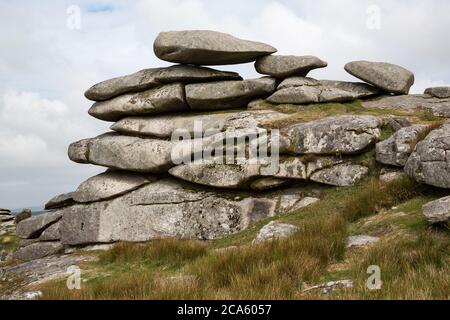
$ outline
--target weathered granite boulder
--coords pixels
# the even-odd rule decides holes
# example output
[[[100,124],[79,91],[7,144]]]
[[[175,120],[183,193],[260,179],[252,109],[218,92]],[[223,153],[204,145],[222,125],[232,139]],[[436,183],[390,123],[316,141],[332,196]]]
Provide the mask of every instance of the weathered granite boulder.
[[[62,211],[62,210],[45,213],[29,218],[18,223],[16,229],[16,235],[21,238],[25,239],[29,239],[38,238],[42,233],[46,229],[51,225],[55,223],[61,219],[62,215]]]
[[[197,134],[205,134],[224,131],[229,128],[237,129],[252,128],[257,127],[266,120],[273,119],[284,116],[286,114],[268,110],[259,110],[257,111],[239,111],[198,113],[190,114],[190,113],[171,115],[164,115],[149,117],[130,117],[122,119],[113,125],[111,129],[120,133],[143,136],[151,136],[161,138],[170,138],[176,130],[182,130],[189,133],[192,138]]]
[[[379,177],[379,181],[384,184],[389,183],[393,181],[407,177],[407,175],[404,171],[403,168],[396,168],[388,167],[390,168],[385,168],[381,169]]]
[[[10,214],[11,212],[11,210],[2,208],[0,208],[0,215],[3,214]]]
[[[421,133],[427,127],[423,125],[414,125],[412,126],[403,128],[394,133],[390,138],[381,142],[377,143],[376,148],[376,160],[381,163],[396,166],[403,167],[406,163],[415,146],[415,143]]]
[[[19,224],[20,222],[30,218],[32,216],[32,212],[31,209],[23,209],[20,213],[15,216],[14,219],[15,224]]]
[[[414,83],[414,74],[408,70],[400,66],[388,63],[380,62],[358,61],[348,63],[345,67],[345,70],[352,75],[381,89],[387,92],[399,94],[408,94],[409,90]]]
[[[90,115],[98,119],[108,121],[116,121],[127,116],[140,115],[159,114],[169,112],[180,112],[189,110],[184,98],[184,86],[181,84],[172,84],[136,93],[123,95],[112,99],[95,103],[89,110]]]
[[[257,59],[255,63],[255,68],[258,73],[272,76],[278,78],[286,78],[292,76],[305,76],[312,70],[327,67],[328,63],[314,56],[301,56],[269,55]]]
[[[0,215],[0,223],[11,221],[15,219],[14,216],[10,215]]]
[[[60,240],[60,221],[57,222],[49,226],[48,228],[44,230],[38,240],[41,242],[50,241],[55,241]]]
[[[344,164],[339,164],[335,166],[318,171],[312,174],[310,179],[316,182],[336,186],[343,187],[347,187],[352,186],[368,176],[369,171],[368,167],[346,163]]]
[[[186,83],[202,82],[228,80],[242,80],[238,73],[221,71],[203,67],[199,67],[187,65],[176,65],[165,68],[159,68],[145,69],[130,75],[119,77],[104,81],[95,85],[86,91],[85,96],[89,99],[95,101],[101,101],[108,100],[123,94],[132,93],[143,91],[166,84],[179,82]]]
[[[170,141],[154,139],[147,139],[136,137],[126,136],[110,133],[95,138],[72,144],[69,148],[69,158],[75,162],[84,163],[90,163],[111,168],[139,172],[144,172],[157,173],[166,172],[172,165],[171,156],[171,152],[173,145]],[[81,155],[86,155],[83,159]]]
[[[405,172],[416,181],[438,187],[445,188],[450,188],[450,124],[447,123],[440,128],[432,131],[424,140],[418,143],[414,151],[409,158],[405,166]]]
[[[382,109],[390,109],[407,113],[414,113],[418,111],[425,111],[439,117],[450,117],[450,98],[441,99],[427,95],[401,95],[399,96],[386,96],[372,100],[363,101],[363,106],[367,108]]]
[[[247,228],[251,223],[276,214],[286,213],[307,195],[307,192],[298,189],[286,190],[281,193],[274,193],[261,196],[254,196],[230,191],[225,194],[187,184],[171,179],[163,179],[145,186],[125,195],[112,200],[83,205],[77,205],[64,209],[60,227],[63,244],[75,245],[95,243],[106,243],[118,241],[134,241],[138,242],[161,238],[216,239],[242,230]],[[281,198],[286,195],[296,196],[297,200],[293,205],[287,208],[281,206]]]
[[[316,172],[320,170],[342,162],[340,159],[333,157],[318,157],[310,160],[299,158],[284,158],[280,159],[278,166],[272,169],[270,161],[255,163],[244,162],[237,164],[229,164],[217,162],[218,159],[205,160],[177,166],[169,170],[170,174],[180,179],[198,184],[220,188],[233,189],[247,189],[251,188],[258,189],[258,184],[253,184],[261,178],[268,177],[278,179],[307,180]]]
[[[358,247],[362,247],[370,245],[375,243],[379,241],[380,239],[381,238],[364,235],[357,235],[355,236],[351,236],[347,238],[346,243],[346,248]]]
[[[423,206],[423,213],[430,224],[434,224],[446,222],[450,220],[450,196],[446,197],[430,202]]]
[[[70,193],[61,194],[56,196],[50,200],[45,204],[45,210],[50,210],[57,209],[71,205],[75,203],[73,199],[74,192],[70,192]]]
[[[246,107],[248,103],[256,98],[269,96],[276,90],[276,79],[268,77],[264,77],[262,78],[239,81],[227,81],[187,85],[185,89],[187,102],[190,108],[194,110],[216,110]]]
[[[424,93],[425,94],[438,98],[444,99],[445,98],[450,98],[450,86],[446,86],[448,87],[437,87],[427,88]]]
[[[286,128],[281,130],[281,135],[285,138],[288,151],[297,154],[315,154],[324,155],[347,154],[356,154],[361,152],[374,143],[380,137],[381,133],[380,128],[383,122],[380,118],[373,116],[346,116],[328,117],[313,121],[294,124]]]
[[[257,236],[253,241],[252,244],[255,245],[265,242],[270,241],[288,238],[292,236],[296,233],[299,232],[299,228],[295,226],[290,224],[282,223],[276,221],[272,221],[266,225],[262,228]]]
[[[259,57],[275,53],[277,50],[271,46],[263,43],[239,39],[228,34],[213,31],[201,30],[192,30],[188,31],[181,31],[161,32],[156,39],[154,43],[154,51],[157,57],[166,61],[186,64],[205,65],[214,65],[237,64],[255,61]]]
[[[276,92],[267,99],[268,102],[279,104],[307,104],[314,103],[337,102],[347,102],[355,100],[355,99],[371,97],[379,94],[379,90],[373,86],[363,83],[323,80],[316,80],[311,78],[299,77],[292,77],[284,80],[278,87]]]
[[[35,260],[49,256],[57,254],[63,251],[64,247],[60,242],[39,242],[19,249],[13,253],[13,258],[18,260],[25,261],[30,261]]]
[[[144,185],[157,180],[157,178],[152,176],[123,171],[109,171],[90,178],[81,184],[73,195],[74,200],[79,203],[86,203],[104,200],[116,197],[135,190]]]

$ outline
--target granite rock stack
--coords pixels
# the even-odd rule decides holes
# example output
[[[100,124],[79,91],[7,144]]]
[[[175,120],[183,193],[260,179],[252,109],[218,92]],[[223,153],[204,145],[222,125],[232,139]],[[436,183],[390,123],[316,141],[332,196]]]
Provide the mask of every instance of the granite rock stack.
[[[112,122],[111,132],[72,143],[67,154],[73,162],[106,167],[106,172],[82,182],[76,191],[52,198],[46,205],[47,213],[24,220],[17,227],[17,235],[26,240],[16,253],[16,257],[25,260],[57,253],[65,247],[122,241],[138,242],[161,238],[216,239],[238,232],[267,217],[286,214],[317,201],[323,188],[352,186],[374,173],[362,155],[376,148],[377,159],[386,166],[406,167],[406,172],[418,181],[450,189],[449,157],[442,156],[450,151],[448,124],[431,132],[416,148],[412,143],[428,127],[399,121],[391,116],[380,116],[362,109],[358,112],[307,118],[293,118],[280,107],[286,104],[295,105],[305,110],[310,106],[321,106],[325,103],[371,102],[394,97],[405,97],[414,81],[414,74],[401,67],[384,63],[354,62],[347,65],[346,70],[365,82],[349,82],[313,79],[307,75],[314,69],[327,67],[327,62],[313,56],[292,56],[272,55],[278,50],[264,43],[239,39],[223,32],[197,31],[162,32],[154,42],[154,52],[160,59],[178,64],[169,67],[145,69],[133,74],[100,82],[86,91],[85,96],[94,102],[88,114],[100,120]],[[256,79],[244,79],[236,72],[216,70],[205,66],[230,65],[255,61],[255,69],[264,76]],[[254,143],[268,143],[270,152],[259,152],[258,163],[246,158]],[[426,97],[447,103],[446,90],[428,90]],[[383,130],[388,127],[397,132],[381,143]],[[276,170],[267,170],[276,161]],[[227,148],[231,138],[234,147]],[[199,155],[212,155],[206,160]],[[279,156],[274,160],[275,150]],[[228,161],[231,154],[235,160]]]

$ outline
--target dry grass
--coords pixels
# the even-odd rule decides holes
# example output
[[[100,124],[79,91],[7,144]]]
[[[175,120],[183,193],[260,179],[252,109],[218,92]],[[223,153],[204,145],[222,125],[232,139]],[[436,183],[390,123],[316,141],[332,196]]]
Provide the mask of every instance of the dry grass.
[[[414,150],[417,144],[421,141],[425,139],[433,130],[437,129],[443,125],[446,121],[447,120],[440,120],[438,121],[431,121],[433,122],[427,124],[426,128],[425,128],[419,132],[415,139],[410,142],[411,150]]]
[[[435,230],[427,231],[426,224],[420,224],[420,229],[412,230],[421,236],[416,239],[391,238],[368,250],[358,251],[349,263],[349,269],[330,275],[329,268],[348,259],[344,245],[349,229],[353,222],[420,195],[423,189],[409,180],[401,180],[382,186],[372,178],[358,186],[347,189],[331,188],[324,192],[324,200],[289,216],[285,216],[282,220],[298,225],[301,231],[290,239],[265,243],[255,246],[248,244],[254,236],[254,231],[246,231],[244,236],[236,235],[222,244],[240,244],[239,248],[226,250],[214,250],[215,245],[192,241],[168,240],[155,241],[147,244],[136,244],[124,243],[107,252],[101,254],[97,263],[91,267],[97,269],[97,277],[89,279],[80,291],[68,291],[63,282],[49,283],[42,287],[45,299],[309,299],[314,298],[357,299],[417,298],[421,299],[444,298],[448,288],[449,231],[443,231],[443,239],[436,239]],[[327,296],[313,292],[306,294],[301,293],[307,285],[316,284],[338,276],[354,279],[355,287],[349,290],[341,290]],[[369,291],[365,286],[367,266],[375,264],[382,268],[384,285],[381,291]],[[420,210],[419,206],[414,203],[414,210]]]

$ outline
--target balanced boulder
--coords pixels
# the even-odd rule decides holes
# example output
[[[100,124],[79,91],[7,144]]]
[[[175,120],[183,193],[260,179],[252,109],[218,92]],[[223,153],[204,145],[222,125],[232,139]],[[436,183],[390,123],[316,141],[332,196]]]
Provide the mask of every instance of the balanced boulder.
[[[194,110],[216,110],[246,107],[249,102],[257,98],[270,96],[276,89],[276,79],[268,77],[263,77],[263,78],[239,81],[227,81],[199,84],[191,84],[186,86],[186,97],[189,107]]]
[[[278,78],[286,78],[292,76],[305,76],[312,70],[327,67],[328,63],[314,56],[292,56],[274,55],[270,55],[258,59],[255,63],[255,69],[259,73],[272,76]]]
[[[120,95],[138,92],[161,86],[164,84],[177,83],[177,82],[184,83],[202,82],[228,80],[242,80],[238,73],[221,71],[208,68],[185,65],[176,65],[165,68],[159,68],[145,69],[130,75],[119,77],[104,81],[95,85],[86,91],[85,96],[89,99],[95,101],[101,101],[111,99]]]
[[[380,62],[358,61],[348,63],[345,67],[345,70],[352,75],[381,89],[387,92],[398,94],[408,94],[409,90],[414,83],[414,74],[408,70],[400,66],[388,63]]]
[[[414,151],[408,159],[405,166],[405,172],[416,181],[438,187],[445,188],[450,188],[450,124],[447,123],[438,129],[434,130],[423,140],[418,143]]]
[[[90,108],[89,113],[92,116],[98,119],[108,121],[116,121],[127,116],[140,115],[157,114],[169,112],[180,112],[188,110],[184,97],[184,87],[180,84],[172,84],[137,93],[124,95],[105,101],[97,102]]]
[[[157,57],[163,60],[177,63],[201,65],[220,65],[246,63],[254,61],[259,57],[271,54],[277,51],[274,47],[263,43],[239,39],[231,35],[219,32],[203,30],[192,30],[188,31],[179,31],[161,32],[156,39],[154,43],[154,51]]]
[[[450,98],[450,86],[446,86],[448,87],[435,87],[427,88],[424,93],[428,95],[430,95],[434,97],[443,99],[446,98]]]
[[[427,127],[423,125],[414,125],[407,127],[403,128],[394,133],[390,138],[381,142],[377,143],[376,148],[376,157],[377,161],[384,164],[403,167],[406,163],[415,146],[415,142],[416,142],[420,135]]]

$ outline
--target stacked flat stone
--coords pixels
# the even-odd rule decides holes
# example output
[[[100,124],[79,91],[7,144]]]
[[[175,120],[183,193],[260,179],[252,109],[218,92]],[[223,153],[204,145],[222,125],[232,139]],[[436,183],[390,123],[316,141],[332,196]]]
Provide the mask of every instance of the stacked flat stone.
[[[346,115],[307,121],[284,121],[289,115],[269,109],[257,110],[246,107],[261,99],[278,104],[286,103],[301,104],[349,101],[377,96],[384,92],[405,93],[413,83],[413,75],[402,68],[386,64],[358,62],[347,65],[346,70],[369,83],[355,83],[314,79],[306,77],[311,70],[327,67],[327,63],[313,56],[277,56],[275,48],[263,43],[239,39],[230,35],[211,31],[162,32],[154,42],[154,52],[160,59],[178,64],[169,67],[145,69],[133,74],[104,81],[86,91],[85,96],[95,102],[89,111],[90,115],[100,120],[113,122],[110,132],[70,144],[68,152],[69,158],[76,163],[99,165],[108,170],[82,183],[76,191],[54,197],[46,205],[47,213],[24,220],[17,225],[17,235],[23,240],[15,256],[23,260],[32,259],[60,252],[64,247],[121,241],[146,241],[159,238],[216,239],[244,230],[255,222],[270,216],[288,213],[316,202],[323,185],[343,187],[354,185],[369,174],[369,169],[357,161],[357,156],[373,148],[381,136],[381,128],[394,120],[370,115]],[[218,164],[214,159],[183,164],[179,160],[193,157],[196,153],[220,147],[225,139],[239,139],[247,137],[249,132],[280,128],[280,159],[277,171],[268,173],[267,168],[271,163],[270,157],[257,164],[246,161]],[[257,79],[244,80],[237,73],[212,69],[204,66],[236,64],[254,62],[256,70],[265,76]],[[391,165],[404,165],[412,150],[380,146],[379,159]],[[397,135],[406,142],[422,129],[415,127]],[[179,128],[194,138],[181,141],[170,139]],[[195,126],[201,120],[202,128]],[[273,123],[282,123],[281,128]]]

